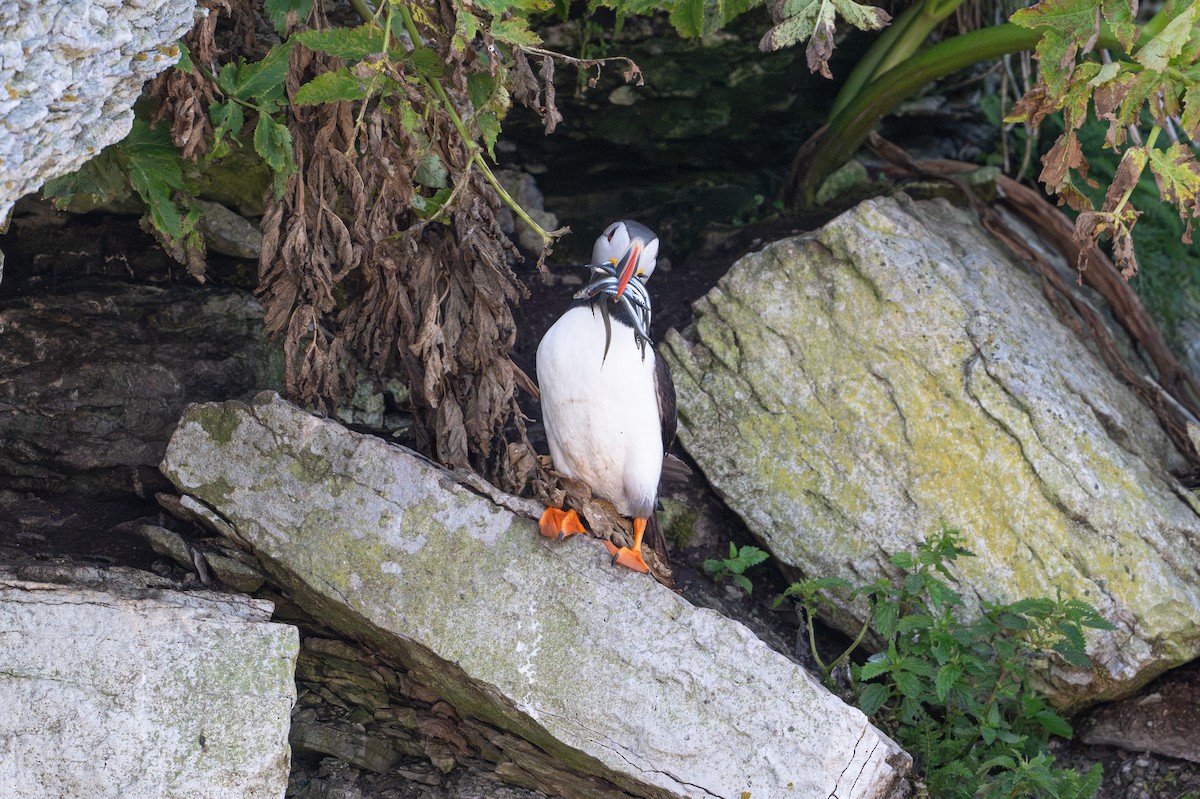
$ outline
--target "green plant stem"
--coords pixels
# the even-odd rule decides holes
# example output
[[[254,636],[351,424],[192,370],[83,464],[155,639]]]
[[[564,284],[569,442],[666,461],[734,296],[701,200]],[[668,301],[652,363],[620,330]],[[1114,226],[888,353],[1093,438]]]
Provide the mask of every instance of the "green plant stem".
[[[1125,191],[1113,210],[1114,217],[1120,220],[1121,213],[1131,196],[1133,192],[1138,186],[1138,180],[1135,179]],[[1161,129],[1158,125],[1154,125],[1148,135],[1145,146],[1147,151],[1153,148],[1160,133]],[[1143,164],[1142,171],[1146,168]],[[1138,177],[1140,179],[1140,171]]]
[[[863,87],[894,67],[902,63],[921,47],[931,31],[962,4],[963,0],[949,0],[941,5],[935,0],[925,0],[908,7],[890,24],[858,62],[839,92],[830,112],[830,119],[851,102]]]
[[[955,36],[927,49],[873,81],[831,118],[812,147],[804,150],[793,166],[793,187],[785,202],[792,209],[813,207],[817,191],[825,179],[856,152],[882,117],[924,85],[978,62],[1034,48],[1041,38],[1042,29],[1031,29],[1008,23]],[[1104,30],[1097,46],[1118,49],[1120,45],[1108,30]]]
[[[874,616],[874,608],[867,617],[854,640],[850,644],[829,666],[825,671],[826,677],[834,669],[849,658],[856,649],[860,646],[866,635],[869,629]],[[810,643],[811,641],[811,621],[810,623]]]
[[[832,667],[826,667],[819,655],[815,639],[815,632],[813,620],[815,614],[813,609],[806,607],[805,612],[807,633],[810,646],[810,651],[816,664],[821,671],[824,679],[828,678]]]
[[[502,186],[484,159],[481,148],[476,145],[454,105],[439,82],[423,78],[419,78],[437,97],[470,152],[470,161],[477,167],[505,204],[532,230],[541,238],[544,247],[552,243],[555,238],[533,220],[524,209]],[[401,3],[397,6],[400,10],[402,20],[413,42],[414,47],[421,47],[421,40],[410,11],[406,4]]]

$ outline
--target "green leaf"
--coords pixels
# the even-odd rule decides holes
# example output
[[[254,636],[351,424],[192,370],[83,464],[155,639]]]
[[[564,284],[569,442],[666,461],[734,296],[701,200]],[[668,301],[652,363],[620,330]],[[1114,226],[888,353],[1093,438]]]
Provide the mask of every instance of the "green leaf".
[[[127,156],[127,166],[130,182],[148,207],[154,227],[171,241],[176,241],[183,235],[182,218],[172,198],[172,191],[184,188],[181,154],[171,141],[166,125],[153,131],[144,120],[136,118],[130,135],[117,146]]]
[[[219,87],[225,94],[232,95],[237,85],[238,73],[238,67],[235,63],[231,62],[224,65],[219,72],[217,82]]]
[[[940,668],[935,678],[935,692],[939,702],[945,703],[950,690],[962,677],[962,670],[961,666],[955,663],[948,663]]]
[[[1140,33],[1139,29],[1134,23],[1133,17],[1134,9],[1131,4],[1130,0],[1102,0],[1101,6],[1104,19],[1113,33],[1119,40],[1126,52],[1130,52]]]
[[[877,660],[869,660],[860,667],[858,679],[864,681],[870,680],[891,670],[892,666],[891,662],[885,658],[881,658]]]
[[[517,17],[506,19],[494,19],[490,29],[493,38],[499,41],[520,46],[535,46],[542,43],[542,39],[534,31],[530,30],[528,20]]]
[[[130,196],[130,191],[126,176],[117,159],[117,147],[107,147],[76,171],[47,181],[43,187],[43,196],[52,200],[57,208],[61,209],[82,207],[89,210],[103,206],[116,200]]]
[[[235,139],[239,136],[244,124],[244,109],[238,102],[231,100],[223,103],[219,102],[212,103],[209,108],[210,119],[214,126],[214,138],[218,143],[228,134]]]
[[[1200,166],[1190,148],[1182,143],[1175,142],[1166,151],[1155,149],[1150,150],[1149,165],[1163,201],[1172,204],[1179,210],[1181,221],[1190,229],[1192,219],[1197,209],[1197,202],[1200,197]]]
[[[910,671],[901,669],[892,671],[892,678],[897,688],[903,696],[914,698],[921,698],[922,694],[922,686],[921,681],[918,676]]]
[[[276,32],[282,37],[286,32],[288,13],[294,11],[297,22],[302,22],[307,19],[313,8],[314,0],[264,0],[263,6]]]
[[[272,171],[274,182],[274,190],[277,198],[281,196],[289,178],[297,169],[294,159],[292,138],[286,127],[265,114],[260,114],[254,134],[254,142],[255,150]]]
[[[292,37],[292,41],[298,41],[313,50],[337,57],[345,61],[358,61],[370,55],[382,52],[384,43],[383,29],[368,23],[352,28],[337,27],[321,30],[311,30],[298,33]]]
[[[671,5],[669,20],[679,35],[686,38],[692,38],[702,36],[705,32],[705,0],[676,0]]]
[[[1073,734],[1073,728],[1065,719],[1053,711],[1047,709],[1036,713],[1035,717],[1040,725],[1050,734],[1065,738],[1071,738]]]
[[[1032,7],[1018,9],[1010,18],[1010,22],[1028,28],[1047,28],[1069,36],[1073,41],[1082,42],[1098,34],[1099,14],[1100,10],[1095,0],[1043,0]]]
[[[232,93],[237,97],[247,101],[256,100],[260,102],[266,99],[282,96],[284,83],[287,73],[292,43],[287,43],[275,45],[261,61],[250,63],[243,63],[237,73],[237,84]]]
[[[744,564],[744,569],[761,563],[768,559],[769,555],[768,553],[754,546],[746,545],[739,550],[737,557],[738,561]]]
[[[741,573],[733,573],[732,578],[733,582],[748,593],[752,593],[753,586],[750,580]]]
[[[361,100],[368,96],[368,82],[360,79],[353,74],[347,66],[337,70],[322,73],[298,89],[295,95],[295,104],[300,105],[315,105],[332,102]]]
[[[490,112],[481,114],[476,117],[476,121],[488,153],[491,158],[495,161],[494,147],[497,139],[501,131],[501,126],[497,116],[493,113]]]
[[[190,50],[187,45],[183,40],[176,41],[180,51],[180,56],[175,66],[183,72],[191,72],[194,68],[191,56]]]
[[[1150,70],[1157,72],[1164,72],[1170,64],[1171,60],[1179,55],[1193,34],[1193,29],[1200,6],[1195,3],[1189,3],[1178,16],[1165,26],[1154,38],[1147,42],[1133,55],[1134,59]]]
[[[859,709],[867,716],[874,716],[878,711],[889,699],[891,695],[890,688],[886,685],[878,683],[872,683],[865,688],[858,698]]]

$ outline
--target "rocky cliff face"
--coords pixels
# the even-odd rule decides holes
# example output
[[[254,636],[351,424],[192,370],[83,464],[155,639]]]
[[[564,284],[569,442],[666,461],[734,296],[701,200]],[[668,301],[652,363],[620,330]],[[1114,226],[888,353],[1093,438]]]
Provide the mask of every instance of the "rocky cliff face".
[[[678,386],[682,442],[715,488],[782,562],[811,576],[839,575],[856,583],[870,581],[890,570],[889,557],[947,524],[959,528],[978,557],[960,561],[961,589],[980,600],[1006,601],[1061,592],[1093,603],[1118,629],[1094,635],[1089,646],[1099,669],[1091,676],[1055,666],[1048,675],[1059,702],[1070,705],[1129,693],[1155,675],[1200,653],[1200,588],[1195,543],[1200,537],[1196,501],[1170,474],[1183,463],[1150,412],[1053,313],[1034,279],[983,232],[973,215],[944,203],[881,198],[857,206],[812,235],[780,241],[742,259],[696,307],[696,322],[681,334],[670,333],[663,349]],[[840,620],[850,628],[857,609],[846,607]]]
[[[181,53],[176,41],[193,26],[194,0],[172,0],[168,2],[97,0],[91,2],[18,0],[0,6],[0,131],[0,162],[4,179],[0,181],[0,221],[5,220],[16,199],[40,187],[46,180],[74,171],[107,146],[125,138],[133,123],[133,105],[145,82],[176,63]]]

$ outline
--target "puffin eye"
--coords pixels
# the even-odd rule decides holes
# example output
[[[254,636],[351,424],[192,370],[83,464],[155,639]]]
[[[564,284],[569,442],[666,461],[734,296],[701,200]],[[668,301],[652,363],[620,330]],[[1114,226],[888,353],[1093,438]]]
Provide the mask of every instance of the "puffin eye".
[[[606,236],[608,241],[611,242],[617,230],[618,225],[614,225],[607,231]]]

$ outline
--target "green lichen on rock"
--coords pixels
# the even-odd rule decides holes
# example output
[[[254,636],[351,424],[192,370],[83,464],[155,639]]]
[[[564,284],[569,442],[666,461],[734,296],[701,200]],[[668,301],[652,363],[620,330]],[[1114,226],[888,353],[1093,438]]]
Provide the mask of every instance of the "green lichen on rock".
[[[961,529],[978,557],[960,562],[961,586],[969,596],[1001,602],[1062,592],[1094,603],[1120,629],[1093,637],[1094,676],[1055,667],[1046,674],[1060,702],[1071,705],[1130,692],[1159,672],[1200,654],[1200,561],[1183,542],[1200,536],[1198,515],[1178,498],[1170,472],[1183,464],[1152,415],[1077,336],[1057,320],[1032,277],[989,240],[972,215],[943,201],[917,203],[884,198],[864,203],[810,236],[777,242],[737,263],[714,291],[696,303],[696,323],[682,334],[670,332],[662,349],[676,379],[681,421],[680,439],[727,502],[785,565],[812,576],[836,575],[859,583],[891,572],[888,559],[946,523]],[[840,620],[857,629],[849,608]]]
[[[538,536],[534,519],[541,510],[533,502],[466,489],[416,455],[303,412],[274,396],[259,396],[252,405],[199,406],[188,417],[234,413],[243,419],[234,442],[222,446],[199,423],[182,423],[169,446],[163,470],[180,489],[207,503],[233,525],[272,577],[308,613],[399,663],[464,716],[507,730],[537,748],[505,751],[516,763],[536,750],[598,785],[650,799],[739,795],[822,799],[834,793],[865,799],[890,795],[907,767],[907,757],[856,712],[822,689],[799,666],[771,651],[738,623],[692,606],[645,576],[614,569],[601,543],[581,535],[560,544]],[[226,495],[209,491],[220,475],[237,488]],[[325,473],[337,496],[310,478]]]

